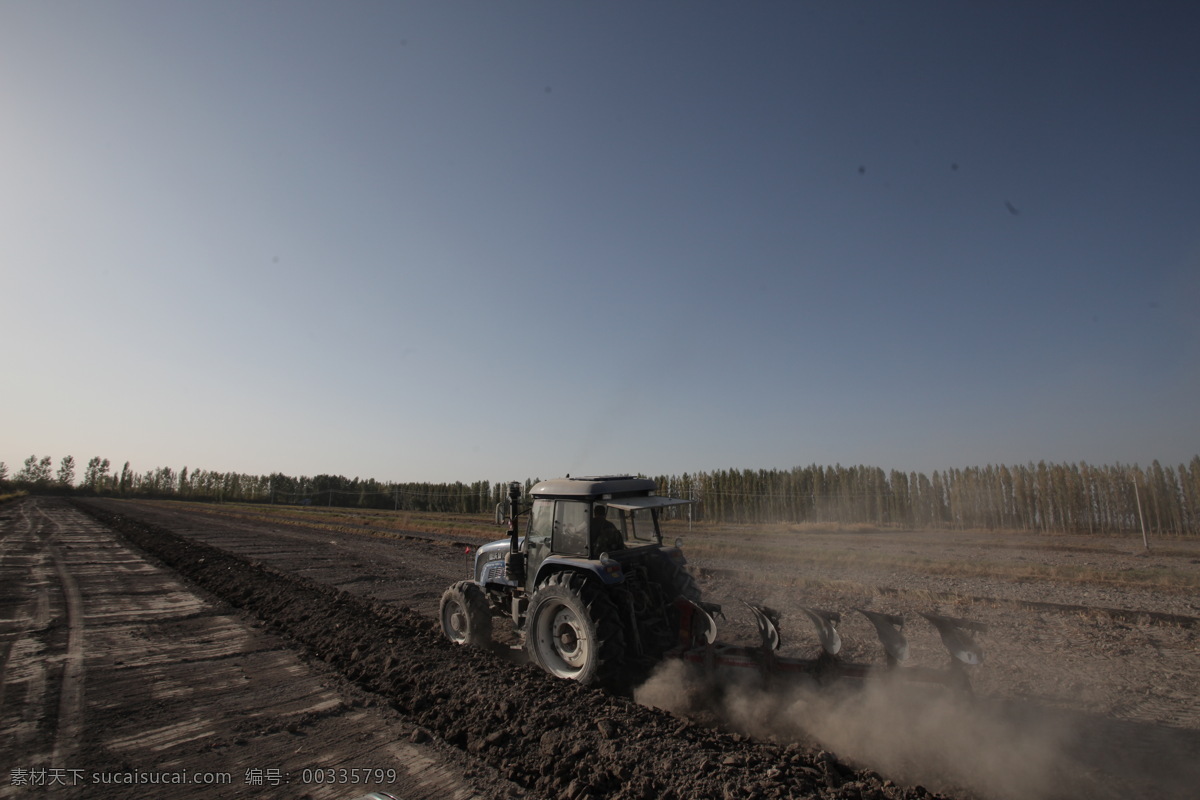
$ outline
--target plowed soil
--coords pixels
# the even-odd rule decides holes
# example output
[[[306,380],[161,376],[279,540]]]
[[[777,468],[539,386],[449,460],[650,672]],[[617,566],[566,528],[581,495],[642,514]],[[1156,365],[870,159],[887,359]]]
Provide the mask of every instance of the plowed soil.
[[[971,617],[988,623],[987,662],[973,671],[974,695],[880,684],[866,691],[816,693],[792,687],[729,687],[718,698],[667,668],[630,700],[549,678],[503,647],[488,651],[453,647],[439,633],[435,615],[442,590],[470,570],[461,542],[424,533],[400,539],[247,515],[215,507],[91,500],[80,510],[61,501],[31,498],[1,510],[0,731],[0,796],[160,797],[164,776],[183,776],[170,797],[351,797],[382,790],[400,797],[730,798],[735,797],[923,797],[934,791],[962,797],[1190,797],[1200,776],[1195,592],[1172,583],[1160,590],[1085,579],[1096,570],[1153,567],[1127,543],[1098,540],[1037,539],[783,532],[779,541],[738,531],[686,532],[692,568],[707,596],[727,607],[721,639],[751,643],[757,638],[741,599],[767,603],[783,611],[785,654],[812,655],[814,648],[800,605],[840,609],[848,658],[881,661],[869,624],[849,610],[856,605],[917,618],[917,610]],[[999,554],[1040,564],[1086,557],[1100,567],[1022,580],[990,577],[997,571],[924,569],[906,557],[981,564]],[[947,659],[934,633],[906,625],[918,665],[941,668]],[[1158,556],[1164,570],[1188,572],[1200,554],[1179,542]]]

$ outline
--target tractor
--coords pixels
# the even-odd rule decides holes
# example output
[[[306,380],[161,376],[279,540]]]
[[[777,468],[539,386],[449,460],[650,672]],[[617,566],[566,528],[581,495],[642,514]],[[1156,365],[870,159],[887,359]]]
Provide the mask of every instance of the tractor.
[[[617,689],[631,685],[678,645],[679,597],[698,604],[700,591],[684,568],[685,561],[678,542],[664,546],[660,524],[662,510],[693,501],[657,496],[655,481],[628,476],[594,476],[546,480],[533,486],[525,508],[521,508],[521,485],[509,484],[509,537],[477,548],[472,580],[457,582],[443,593],[439,615],[445,635],[456,643],[486,646],[492,641],[492,618],[510,618],[531,661],[553,675]],[[529,514],[524,536],[518,528],[518,517]]]

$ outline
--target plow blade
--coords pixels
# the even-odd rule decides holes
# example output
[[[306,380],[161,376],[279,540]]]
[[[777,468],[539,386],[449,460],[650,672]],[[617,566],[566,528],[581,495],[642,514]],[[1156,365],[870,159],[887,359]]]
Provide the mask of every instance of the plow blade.
[[[781,642],[779,631],[779,614],[773,609],[763,606],[756,606],[745,603],[755,616],[755,620],[762,642],[762,650],[773,652],[779,649]]]
[[[903,618],[897,615],[892,615],[856,608],[858,612],[864,615],[874,626],[878,637],[885,650],[888,666],[895,666],[907,661],[909,657],[909,647],[906,639],[900,631],[903,625]]]
[[[983,663],[983,653],[978,644],[974,641],[969,632],[986,632],[986,625],[968,620],[931,614],[923,613],[921,615],[937,629],[944,645],[956,661],[966,665],[977,665]]]
[[[831,611],[805,607],[801,608],[816,628],[819,640],[823,650],[828,656],[836,656],[841,650],[841,639],[836,627],[841,620],[840,613]]]

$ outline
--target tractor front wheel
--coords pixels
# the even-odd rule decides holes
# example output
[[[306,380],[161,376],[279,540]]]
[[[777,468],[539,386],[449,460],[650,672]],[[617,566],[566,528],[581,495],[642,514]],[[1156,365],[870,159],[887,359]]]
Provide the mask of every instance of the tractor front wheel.
[[[481,587],[472,581],[462,581],[453,585],[444,592],[440,604],[440,617],[444,633],[452,642],[483,647],[491,643],[492,635],[492,624],[489,603]]]
[[[597,584],[575,572],[561,572],[551,576],[538,587],[531,600],[527,618],[526,648],[531,660],[547,672],[558,677],[576,680],[586,685],[614,683],[618,679],[624,648],[624,639],[617,610],[608,594]]]

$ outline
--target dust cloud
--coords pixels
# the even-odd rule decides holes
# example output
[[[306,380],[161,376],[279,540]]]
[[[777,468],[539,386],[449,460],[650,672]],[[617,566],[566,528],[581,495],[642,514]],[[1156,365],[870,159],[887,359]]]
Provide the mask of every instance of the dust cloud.
[[[949,689],[884,678],[853,687],[790,686],[770,689],[750,683],[713,685],[699,678],[685,662],[665,663],[634,695],[639,702],[685,716],[706,719],[761,739],[811,744],[832,752],[854,766],[871,769],[902,784],[917,784],[952,795],[1000,800],[1092,797],[1107,794],[1066,755],[1074,734],[1070,721],[1029,713]]]

